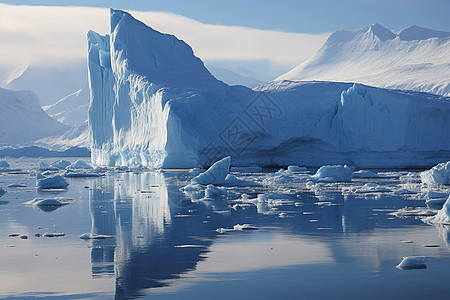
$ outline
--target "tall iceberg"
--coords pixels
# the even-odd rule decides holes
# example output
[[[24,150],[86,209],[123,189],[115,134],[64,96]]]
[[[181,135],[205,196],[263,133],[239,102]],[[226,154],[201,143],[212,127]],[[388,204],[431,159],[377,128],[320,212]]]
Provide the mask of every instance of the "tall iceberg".
[[[423,93],[387,90],[356,84],[325,82],[300,82],[282,81],[270,83],[253,90],[240,86],[229,86],[214,78],[188,45],[174,36],[157,32],[123,11],[111,10],[111,35],[102,36],[92,31],[88,33],[88,61],[91,98],[89,113],[89,124],[91,132],[92,163],[99,165],[129,165],[172,168],[190,168],[210,165],[219,159],[230,155],[234,165],[295,165],[318,166],[325,164],[346,164],[361,167],[396,167],[431,166],[450,157],[450,98]]]

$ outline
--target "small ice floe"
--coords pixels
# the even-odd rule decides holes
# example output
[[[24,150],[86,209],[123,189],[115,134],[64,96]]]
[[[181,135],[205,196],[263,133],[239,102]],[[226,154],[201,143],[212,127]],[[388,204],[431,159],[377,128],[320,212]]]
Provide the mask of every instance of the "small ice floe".
[[[436,215],[430,217],[425,219],[424,221],[427,222],[445,224],[450,224],[450,196],[449,196],[443,206],[442,209],[439,210]]]
[[[403,240],[400,242],[405,243],[413,243],[413,241],[409,240]]]
[[[423,183],[430,184],[440,184],[444,185],[446,184],[450,184],[450,161],[447,162],[438,164],[431,169],[420,173],[420,177]]]
[[[36,198],[30,201],[24,202],[23,204],[30,206],[61,206],[69,204],[68,200],[71,200],[67,198],[58,197],[54,198]]]
[[[228,228],[219,228],[215,231],[221,234],[228,232],[239,231],[250,231],[260,229],[257,226],[249,224],[236,224],[232,229]]]
[[[93,177],[100,177],[104,175],[104,174],[91,169],[85,170],[87,169],[67,169],[63,174],[64,177],[73,178],[88,177],[86,178]]]
[[[106,235],[91,233],[85,233],[79,236],[80,239],[86,239],[84,240],[91,239],[104,239],[114,237],[111,235]]]
[[[233,229],[223,228],[219,228],[215,230],[217,231],[216,232],[220,233],[218,234],[223,234],[227,232],[231,232],[235,230]]]
[[[58,171],[58,168],[52,166],[44,162],[40,161],[39,164],[38,170],[41,171]]]
[[[251,230],[256,230],[260,228],[254,225],[248,224],[237,224],[235,225],[234,225],[233,229],[236,230],[240,231]]]
[[[321,181],[330,182],[347,182],[351,181],[353,173],[353,169],[349,167],[346,165],[326,165],[328,166],[323,166],[318,169],[315,175],[311,176],[318,179]]]
[[[367,183],[362,186],[356,186],[344,187],[342,188],[342,192],[347,193],[384,193],[391,192],[391,190],[382,186],[379,185],[372,182],[368,183]]]
[[[234,210],[245,210],[250,208],[255,207],[255,205],[251,203],[237,203],[230,206],[230,208]]]
[[[287,213],[283,212],[282,212],[278,214],[278,217],[281,218],[286,218],[287,217]]]
[[[209,168],[204,172],[198,175],[192,179],[192,182],[204,185],[213,184],[226,184],[226,178],[229,173],[231,159],[230,155],[220,160],[215,163]]]
[[[6,169],[10,167],[10,164],[5,160],[0,160],[0,168],[5,169]]]
[[[0,188],[0,197],[6,193],[6,189],[5,191],[1,186]]]
[[[441,246],[438,244],[425,244],[423,245],[422,246],[422,247],[429,248],[437,248]]]
[[[367,170],[361,170],[353,172],[353,178],[376,178],[380,176],[371,171]]]
[[[396,266],[398,269],[403,270],[419,269],[423,269],[427,268],[425,260],[425,257],[421,256],[411,256],[407,257],[403,257],[402,261]]]
[[[10,188],[24,188],[28,186],[25,184],[11,184],[7,186]]]
[[[218,161],[212,165],[209,169],[193,178],[191,182],[203,185],[207,185],[211,184],[215,185],[238,186],[249,186],[258,185],[254,182],[246,181],[238,179],[237,177],[229,173],[231,161],[231,157],[229,156]]]
[[[68,166],[67,169],[93,169],[93,167],[88,163],[84,160],[80,159],[73,163]]]
[[[45,233],[44,232],[43,237],[63,237],[67,234],[63,233]]]
[[[54,162],[51,165],[51,166],[60,170],[66,169],[67,167],[71,165],[71,162],[66,160],[58,160]]]
[[[306,167],[302,167],[295,165],[292,165],[288,166],[287,170],[290,172],[297,173],[307,171],[307,168]]]
[[[46,177],[41,174],[37,174],[37,187],[40,189],[65,189],[69,184],[66,179],[64,179],[61,175],[57,175]]]
[[[202,245],[194,245],[187,244],[183,245],[176,245],[173,247],[178,248],[203,248],[206,246]]]
[[[265,194],[259,194],[255,200],[259,203],[267,203],[272,206],[293,205],[297,199],[290,196],[284,194],[278,193],[267,193]],[[253,203],[256,201],[252,199],[248,200]]]
[[[435,210],[430,209],[421,207],[404,207],[395,212],[391,213],[391,214],[401,218],[404,217],[427,217],[436,215],[437,211]]]
[[[215,187],[214,185],[210,184],[211,185],[207,185],[207,187],[205,191],[205,197],[208,198],[212,198],[217,197],[224,196],[228,195],[228,192],[226,188],[224,187]]]

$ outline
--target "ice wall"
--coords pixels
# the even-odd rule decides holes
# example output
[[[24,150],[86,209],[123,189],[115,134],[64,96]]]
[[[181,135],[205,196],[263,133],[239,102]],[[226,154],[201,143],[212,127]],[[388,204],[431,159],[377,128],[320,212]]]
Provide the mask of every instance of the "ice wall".
[[[345,83],[321,82],[295,82],[285,81],[270,83],[253,90],[240,86],[229,87],[211,75],[186,43],[171,35],[159,33],[122,11],[111,10],[111,35],[101,36],[93,32],[88,32],[91,100],[89,112],[89,122],[92,138],[92,163],[99,165],[134,165],[154,167],[183,168],[209,165],[230,154],[234,165],[295,165],[318,166],[325,164],[347,164],[362,167],[386,167],[429,166],[450,158],[450,109],[450,98],[421,93],[393,91]]]

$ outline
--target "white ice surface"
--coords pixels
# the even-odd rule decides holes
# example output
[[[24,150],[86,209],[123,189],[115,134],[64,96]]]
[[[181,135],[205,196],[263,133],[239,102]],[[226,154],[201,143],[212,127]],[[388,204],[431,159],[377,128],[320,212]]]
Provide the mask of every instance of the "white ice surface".
[[[430,184],[450,184],[450,161],[447,162],[438,164],[431,169],[420,173],[420,176],[423,183]]]
[[[231,157],[228,156],[220,160],[215,163],[206,171],[198,175],[192,179],[192,182],[204,185],[215,184],[224,184],[227,182],[226,179],[229,173],[230,166],[231,162]]]
[[[66,188],[69,184],[66,179],[65,179],[60,175],[56,175],[47,177],[41,176],[40,177],[38,173],[37,180],[37,187],[41,189],[62,189]]]
[[[374,24],[355,31],[338,31],[332,34],[324,45],[309,59],[275,80],[311,80],[355,82],[379,87],[420,91],[450,96],[450,32],[442,32],[429,30],[415,26],[406,29],[397,34],[378,24]]]
[[[411,256],[407,257],[403,257],[402,261],[397,265],[397,268],[402,270],[419,269],[424,269],[428,266],[426,266],[425,257],[421,256]]]
[[[80,159],[68,166],[67,169],[93,169],[93,167],[88,163],[84,160]]]
[[[91,95],[89,114],[89,124],[91,135],[92,163],[96,165],[112,165],[145,166],[159,168],[188,168],[209,166],[219,158],[231,155],[235,166],[283,166],[296,165],[318,167],[323,165],[346,164],[358,167],[407,167],[430,166],[450,157],[450,99],[424,93],[393,91],[356,84],[329,82],[273,82],[253,90],[240,86],[228,86],[211,75],[187,44],[173,36],[155,31],[126,13],[118,10],[111,10],[111,35],[102,36],[92,31],[88,33],[88,59]]]
[[[443,206],[441,210],[438,211],[436,215],[428,218],[425,221],[433,223],[450,224],[450,196],[449,196]]]

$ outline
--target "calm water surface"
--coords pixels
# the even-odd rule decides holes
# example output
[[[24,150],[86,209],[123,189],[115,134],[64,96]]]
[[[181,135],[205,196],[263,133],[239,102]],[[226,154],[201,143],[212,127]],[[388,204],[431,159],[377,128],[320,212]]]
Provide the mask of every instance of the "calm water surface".
[[[0,298],[113,299],[349,299],[446,299],[450,291],[448,280],[450,273],[449,231],[444,227],[435,227],[413,218],[397,218],[389,213],[406,206],[425,206],[415,195],[397,196],[391,194],[363,195],[345,195],[336,187],[313,192],[294,185],[282,187],[294,201],[283,205],[261,205],[234,209],[229,206],[244,193],[252,197],[281,188],[265,186],[229,188],[229,195],[207,200],[180,191],[194,175],[186,171],[141,171],[131,172],[108,171],[105,176],[97,178],[70,178],[68,190],[46,192],[35,190],[35,173],[16,174],[0,173],[0,186],[8,190],[0,199]],[[21,204],[37,197],[69,197],[71,204],[47,211]],[[427,269],[402,271],[395,267],[404,257],[412,255],[427,256]],[[32,170],[38,166],[38,159],[8,159],[13,169]],[[260,230],[217,233],[216,228],[228,228],[245,223],[256,225]],[[101,240],[83,240],[78,237],[87,232],[112,236]],[[35,233],[42,233],[65,232],[65,237],[35,237]],[[378,184],[391,184],[399,179],[395,178],[376,179]],[[27,185],[20,188],[6,187],[14,182]],[[28,239],[8,236],[13,233],[26,234]],[[351,183],[361,185],[368,181],[359,179]]]

